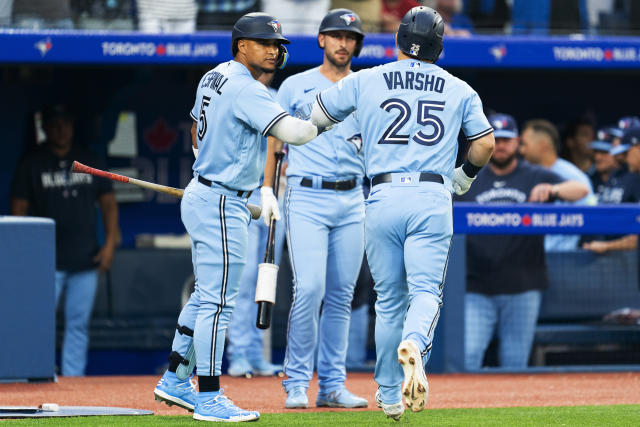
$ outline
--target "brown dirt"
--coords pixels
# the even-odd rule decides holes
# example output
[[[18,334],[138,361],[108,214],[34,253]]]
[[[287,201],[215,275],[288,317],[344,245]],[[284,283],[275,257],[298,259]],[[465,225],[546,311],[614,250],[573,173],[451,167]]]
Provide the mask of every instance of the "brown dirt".
[[[518,375],[496,374],[470,375],[429,375],[430,391],[428,408],[458,408],[483,407],[593,405],[618,404],[640,404],[640,372],[619,373],[522,374]],[[155,402],[151,393],[159,377],[145,376],[131,377],[111,376],[109,377],[59,378],[58,383],[30,384],[0,384],[0,405],[38,405],[42,403],[57,403],[62,406],[116,406],[151,410],[160,415],[176,415],[185,414],[184,410]],[[251,379],[223,377],[221,381],[227,393],[239,406],[267,413],[292,412],[283,408],[285,397],[278,378],[255,378]],[[374,397],[376,386],[371,374],[350,374],[346,383],[350,390],[369,399],[369,409],[375,409]],[[310,404],[314,404],[318,381],[313,381],[309,391]],[[319,411],[312,407],[306,411]]]

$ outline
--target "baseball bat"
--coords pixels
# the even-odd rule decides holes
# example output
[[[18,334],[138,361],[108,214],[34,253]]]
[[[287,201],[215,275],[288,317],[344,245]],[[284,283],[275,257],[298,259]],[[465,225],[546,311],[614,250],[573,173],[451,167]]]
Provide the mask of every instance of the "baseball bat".
[[[77,173],[84,173],[108,179],[119,182],[132,184],[140,187],[182,198],[184,191],[183,189],[176,188],[137,179],[109,172],[88,166],[74,160],[70,171]],[[261,207],[251,204],[247,204],[247,207],[250,212],[253,219],[260,219]]]
[[[270,264],[275,272],[271,277],[272,282],[275,282],[277,277],[277,266],[274,265],[275,251],[275,234],[276,220],[272,217],[270,220],[267,244],[265,250],[264,263],[261,265]],[[270,301],[262,301],[256,301],[258,304],[258,309],[256,322],[256,326],[261,329],[268,329],[270,326],[272,309],[274,303]],[[276,159],[275,172],[273,187],[274,194],[277,200],[278,194],[279,184],[283,158],[285,153],[276,151],[275,155]],[[273,283],[273,287],[275,288],[275,283]]]

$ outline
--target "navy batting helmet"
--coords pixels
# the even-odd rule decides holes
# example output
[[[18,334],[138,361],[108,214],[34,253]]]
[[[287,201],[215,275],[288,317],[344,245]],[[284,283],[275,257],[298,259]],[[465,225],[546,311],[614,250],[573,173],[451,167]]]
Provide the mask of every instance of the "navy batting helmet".
[[[322,21],[319,28],[319,34],[321,34],[332,31],[346,31],[355,33],[357,36],[357,41],[356,48],[354,52],[354,56],[358,56],[362,48],[364,33],[362,30],[362,25],[361,20],[357,14],[349,9],[340,8],[338,9],[334,9],[329,11]]]
[[[252,39],[275,40],[279,40],[279,53],[277,63],[278,68],[283,69],[289,57],[287,50],[283,45],[291,42],[282,35],[282,28],[277,18],[268,14],[259,12],[254,12],[242,16],[235,24],[232,31],[232,53],[235,57],[237,53],[237,41],[240,39]]]
[[[421,6],[413,8],[405,14],[397,32],[397,41],[399,49],[406,54],[422,60],[436,61],[439,57],[443,47],[444,22],[442,18],[435,10],[428,7]]]

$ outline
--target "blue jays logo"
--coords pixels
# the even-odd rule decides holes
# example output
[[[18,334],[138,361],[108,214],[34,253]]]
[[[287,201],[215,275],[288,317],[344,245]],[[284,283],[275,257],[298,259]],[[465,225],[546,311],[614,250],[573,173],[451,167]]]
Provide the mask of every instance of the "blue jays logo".
[[[281,27],[281,26],[278,20],[273,20],[268,23],[268,25],[269,25],[273,28],[274,32],[278,32],[278,31]]]
[[[52,47],[52,43],[50,38],[46,38],[48,39],[41,40],[35,43],[34,46],[41,54],[43,57]]]
[[[361,134],[356,134],[347,139],[348,142],[350,142],[355,145],[358,154],[359,154],[362,147],[362,138]]]
[[[491,46],[490,51],[491,55],[493,55],[496,61],[501,61],[503,57],[507,55],[507,50],[505,45],[497,45],[492,47]]]
[[[350,13],[346,13],[340,16],[340,18],[344,20],[347,26],[356,21],[354,14]]]
[[[507,120],[501,119],[497,119],[493,121],[493,127],[497,129],[501,129],[507,127],[508,125]]]

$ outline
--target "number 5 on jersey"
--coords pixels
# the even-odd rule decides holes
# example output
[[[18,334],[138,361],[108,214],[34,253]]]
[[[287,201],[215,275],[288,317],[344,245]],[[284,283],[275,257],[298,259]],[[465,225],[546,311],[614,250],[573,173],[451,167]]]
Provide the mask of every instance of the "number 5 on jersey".
[[[199,121],[200,125],[198,131],[198,138],[201,142],[207,130],[207,121],[206,116],[205,109],[210,103],[211,97],[203,96],[201,107],[199,115]]]
[[[418,101],[418,116],[416,119],[417,123],[422,126],[431,126],[434,130],[429,134],[420,131],[415,134],[412,139],[419,144],[427,146],[433,146],[440,142],[444,133],[444,126],[440,118],[430,112],[431,110],[440,111],[444,111],[445,102],[435,101]],[[399,114],[387,129],[386,129],[378,143],[381,144],[400,144],[404,145],[408,144],[410,135],[398,133],[401,128],[405,126],[410,119],[411,113],[410,105],[401,99],[395,98],[391,98],[383,102],[379,107],[386,111],[398,110]]]

